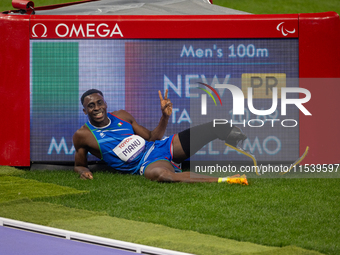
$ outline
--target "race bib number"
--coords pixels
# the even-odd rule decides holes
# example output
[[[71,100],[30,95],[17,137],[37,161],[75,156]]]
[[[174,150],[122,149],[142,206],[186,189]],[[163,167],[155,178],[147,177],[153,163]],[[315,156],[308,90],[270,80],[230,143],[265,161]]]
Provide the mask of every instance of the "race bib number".
[[[120,142],[113,150],[113,151],[122,161],[126,162],[130,162],[134,159],[141,153],[143,152],[145,145],[145,140],[141,137],[137,135],[131,135]]]

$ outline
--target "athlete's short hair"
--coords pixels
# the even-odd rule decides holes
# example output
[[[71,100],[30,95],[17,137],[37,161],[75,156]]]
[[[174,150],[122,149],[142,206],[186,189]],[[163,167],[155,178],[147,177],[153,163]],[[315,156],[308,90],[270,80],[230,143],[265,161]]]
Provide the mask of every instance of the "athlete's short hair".
[[[86,91],[86,93],[85,91],[81,97],[81,104],[83,105],[85,97],[92,94],[97,93],[99,93],[102,97],[103,95],[103,94],[100,90],[94,89],[90,89]]]

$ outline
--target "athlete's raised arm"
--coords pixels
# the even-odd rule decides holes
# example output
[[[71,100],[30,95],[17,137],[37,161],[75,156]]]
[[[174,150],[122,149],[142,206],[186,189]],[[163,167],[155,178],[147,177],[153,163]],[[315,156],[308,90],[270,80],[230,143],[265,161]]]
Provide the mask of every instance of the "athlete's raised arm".
[[[168,94],[168,89],[166,89],[164,99],[163,98],[161,92],[162,91],[158,91],[159,96],[160,100],[161,109],[162,115],[159,122],[157,127],[151,132],[152,136],[152,141],[162,139],[166,130],[168,123],[169,118],[172,113],[172,104],[170,100],[167,96]]]
[[[143,138],[148,141],[153,141],[162,139],[164,135],[168,122],[170,116],[172,112],[172,105],[171,101],[167,97],[168,91],[167,89],[165,93],[164,100],[161,93],[159,90],[159,95],[161,107],[162,115],[158,124],[156,128],[151,131],[137,123],[133,116],[124,110],[120,110],[116,112],[112,113],[122,119],[129,122],[132,126],[135,133]]]

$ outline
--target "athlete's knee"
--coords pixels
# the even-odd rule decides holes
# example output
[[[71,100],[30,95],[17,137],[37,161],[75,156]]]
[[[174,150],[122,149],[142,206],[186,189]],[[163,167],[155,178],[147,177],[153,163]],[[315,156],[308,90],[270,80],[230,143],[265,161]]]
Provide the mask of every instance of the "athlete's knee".
[[[173,182],[174,179],[173,176],[175,173],[172,172],[167,169],[160,167],[156,167],[152,169],[147,169],[150,170],[145,172],[145,177],[153,181],[162,182]]]
[[[158,176],[157,181],[160,182],[173,182],[174,180],[173,175],[176,174],[171,172],[167,170],[165,171],[164,171]]]

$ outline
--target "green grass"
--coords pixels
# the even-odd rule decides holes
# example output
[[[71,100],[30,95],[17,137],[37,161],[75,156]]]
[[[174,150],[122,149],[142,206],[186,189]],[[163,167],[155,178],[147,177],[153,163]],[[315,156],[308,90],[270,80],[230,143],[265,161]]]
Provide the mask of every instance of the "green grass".
[[[108,215],[104,212],[96,212],[67,207],[60,205],[43,202],[34,202],[27,198],[1,203],[0,210],[0,216],[6,218],[43,225],[51,226],[51,222],[57,221],[58,222],[74,221],[79,220],[86,220],[95,217]],[[85,233],[86,231],[82,232]]]
[[[16,200],[23,198],[50,197],[51,196],[61,196],[67,194],[79,194],[87,191],[82,191],[74,189],[68,187],[58,186],[54,184],[43,183],[33,180],[29,180],[14,176],[2,176],[0,179],[0,203],[9,201]]]
[[[292,245],[329,254],[340,254],[339,240],[340,230],[338,223],[340,216],[340,179],[252,179],[250,186],[229,185],[213,183],[203,183],[193,184],[177,183],[169,184],[152,182],[142,177],[98,172],[94,174],[94,180],[88,181],[79,180],[73,172],[67,171],[42,172],[31,171],[20,177],[70,187],[76,189],[89,191],[88,195],[69,195],[34,199],[34,201],[45,202],[61,205],[72,208],[106,213],[110,216],[137,221],[154,223],[178,229],[195,231],[204,234],[265,245],[281,247]]]
[[[243,254],[249,252],[277,252],[280,248],[266,246],[232,240],[209,235],[201,234],[197,232],[172,228],[157,224],[128,220],[120,218],[104,216],[90,218],[86,221],[82,220],[75,220],[52,222],[52,226],[63,229],[69,229],[77,232],[88,233],[94,235],[136,243],[158,247],[198,254],[210,255],[223,254]]]
[[[313,0],[275,0],[277,1],[267,0],[213,0],[213,4],[231,8],[232,8],[256,14],[275,14],[298,13],[310,13],[321,12],[334,11],[340,14],[340,7],[339,0],[329,0],[325,1]],[[76,2],[71,0],[34,0],[35,5],[36,7],[40,6],[49,5],[68,2]],[[3,11],[8,10],[12,10],[13,8],[11,5],[11,0],[2,0],[0,3],[0,10]]]

